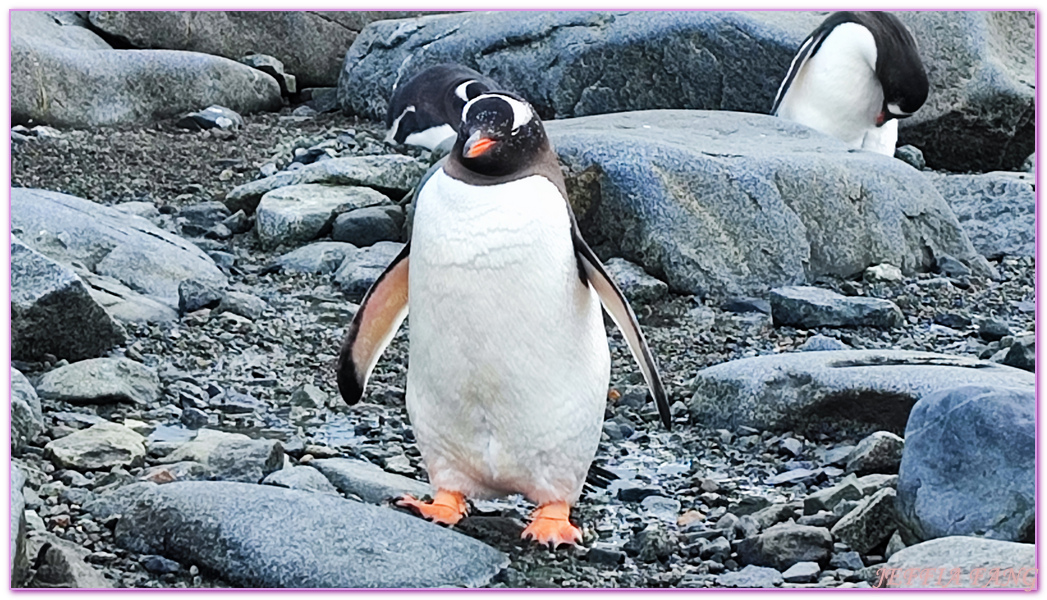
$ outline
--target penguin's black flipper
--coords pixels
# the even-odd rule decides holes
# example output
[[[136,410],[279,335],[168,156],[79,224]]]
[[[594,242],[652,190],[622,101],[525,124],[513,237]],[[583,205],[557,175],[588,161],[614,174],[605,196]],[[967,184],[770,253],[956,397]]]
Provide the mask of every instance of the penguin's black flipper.
[[[581,236],[572,213],[572,240],[579,265],[580,275],[597,293],[604,307],[625,338],[635,359],[638,363],[657,406],[661,419],[667,429],[671,429],[671,415],[666,395],[656,363],[639,325],[634,313],[619,288],[610,277],[602,264]]]
[[[375,365],[408,313],[408,280],[410,243],[408,242],[365,295],[344,339],[336,367],[337,384],[343,400],[351,406],[362,398],[365,385]]]

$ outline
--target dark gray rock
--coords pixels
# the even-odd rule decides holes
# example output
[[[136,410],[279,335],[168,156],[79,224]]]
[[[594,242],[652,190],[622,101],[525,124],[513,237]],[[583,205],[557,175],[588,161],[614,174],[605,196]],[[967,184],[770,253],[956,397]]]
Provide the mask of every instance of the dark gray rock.
[[[861,475],[866,475],[874,473],[887,474],[896,473],[901,462],[904,446],[904,440],[895,434],[884,431],[878,431],[861,440],[847,460],[846,472]]]
[[[262,51],[280,60],[289,72],[296,74],[302,86],[332,86],[337,80],[342,58],[365,25],[377,19],[395,19],[425,14],[414,11],[227,11],[194,10],[190,11],[90,11],[89,18],[92,25],[134,48],[157,48],[200,52],[237,60],[248,54]]]
[[[424,163],[405,155],[378,155],[374,156],[351,156],[317,162],[293,171],[286,171],[238,186],[226,194],[225,202],[230,211],[244,210],[248,214],[253,214],[263,195],[282,187],[307,184],[325,184],[339,186],[369,187],[384,193],[404,194],[411,190],[428,168]]]
[[[214,308],[220,303],[224,295],[224,290],[213,282],[190,279],[178,283],[178,309],[180,314],[186,314],[204,308]]]
[[[885,566],[879,587],[902,588],[940,588],[951,580],[955,569],[959,583],[958,587],[975,587],[979,588],[1014,587],[1029,590],[1035,589],[1037,584],[1036,553],[1035,545],[961,536],[950,536],[921,543],[901,550],[892,555]],[[907,578],[902,575],[909,573],[921,574],[926,572],[930,575],[926,580],[921,576]]]
[[[62,264],[81,263],[92,272],[114,278],[130,288],[174,309],[179,307],[179,286],[186,281],[194,281],[203,286],[221,290],[226,284],[226,277],[203,251],[181,238],[157,228],[147,221],[86,200],[55,192],[26,188],[13,188],[11,199],[12,231],[28,232],[20,238],[24,244]]]
[[[220,224],[225,226],[232,234],[240,234],[245,233],[250,230],[253,224],[249,218],[243,210],[239,210],[222,220]]]
[[[84,269],[74,267],[74,270],[87,286],[91,297],[116,321],[123,324],[158,323],[167,323],[178,319],[178,313],[170,307],[151,298],[138,293],[114,278],[93,273]]]
[[[250,587],[334,587],[361,588],[473,586],[483,585],[509,563],[506,555],[468,537],[408,515],[331,496],[265,486],[225,482],[169,483],[141,495],[130,512],[121,518],[114,533],[118,544],[134,552],[160,554],[186,564],[206,565],[233,584]]]
[[[230,216],[230,212],[226,206],[222,203],[217,201],[206,201],[181,207],[177,213],[179,218],[184,218],[187,222],[198,226],[205,229],[222,222]]]
[[[428,484],[399,475],[389,473],[374,465],[363,461],[339,458],[316,459],[308,464],[318,470],[340,491],[348,495],[354,495],[369,503],[376,504],[408,493],[418,498],[434,493]]]
[[[183,461],[165,465],[159,465],[146,469],[139,475],[139,479],[159,484],[177,481],[188,481],[207,480],[212,478],[213,474],[212,470],[204,464],[192,461]]]
[[[319,87],[317,88],[306,88],[302,90],[301,97],[307,97],[306,105],[319,113],[333,112],[339,109],[337,97],[337,87]]]
[[[1033,256],[1035,248],[1035,193],[1032,185],[1001,173],[989,173],[974,175],[952,174],[931,174],[927,175],[950,206],[977,251],[986,257],[997,258],[1004,256]]]
[[[266,403],[248,394],[244,394],[228,390],[226,391],[218,394],[211,398],[209,402],[210,407],[227,414],[244,414],[257,413],[266,411],[268,407]]]
[[[152,573],[162,574],[167,573],[177,573],[182,569],[179,563],[158,555],[144,555],[139,560],[140,564],[148,571]]]
[[[76,360],[102,355],[113,347],[124,343],[126,339],[125,331],[92,297],[82,280],[71,270],[30,248],[12,235],[11,248],[11,357],[18,360],[37,360],[48,354],[61,358]]]
[[[322,408],[327,405],[328,397],[322,390],[311,384],[306,383],[299,386],[293,391],[290,398],[290,402],[292,406],[302,406],[308,408]]]
[[[901,326],[905,321],[900,309],[891,301],[876,298],[843,296],[830,290],[820,288],[803,286],[791,286],[773,289],[770,293],[772,316],[776,325],[789,325],[805,329],[824,327],[850,327],[867,326],[889,329]]]
[[[221,129],[238,130],[243,126],[243,118],[236,112],[223,106],[213,105],[201,111],[192,112],[179,119],[176,125],[181,128],[193,130]]]
[[[45,426],[39,397],[31,384],[20,371],[11,366],[11,407],[10,411],[11,425],[11,448],[14,453],[20,452],[28,443],[34,439],[43,431]]]
[[[742,314],[747,313],[759,313],[771,315],[771,308],[769,303],[766,299],[747,297],[740,297],[738,298],[733,298],[722,306],[723,310],[734,313]]]
[[[983,339],[990,341],[998,341],[1012,333],[1009,326],[1006,321],[998,318],[988,318],[983,320],[979,323],[978,332]]]
[[[594,542],[587,554],[587,558],[588,562],[612,567],[621,563],[623,563],[627,555],[616,546],[602,542]]]
[[[26,552],[26,545],[27,523],[25,515],[26,504],[23,492],[23,488],[26,482],[25,473],[16,464],[12,464],[11,469],[10,491],[9,568],[10,577],[9,584],[12,588],[21,587],[25,583],[30,567]]]
[[[282,255],[275,260],[274,265],[291,272],[314,273],[324,274],[333,273],[342,263],[348,255],[355,254],[357,248],[351,244],[340,242],[316,242]]]
[[[283,448],[279,441],[260,439],[252,440],[231,440],[220,443],[214,450],[206,464],[212,471],[215,479],[256,484],[262,481],[266,476],[282,467],[284,460]]]
[[[971,270],[964,264],[953,256],[946,254],[937,257],[935,263],[935,272],[939,273],[947,277],[954,278],[963,278],[971,275]]]
[[[202,410],[191,406],[184,408],[179,418],[180,422],[190,429],[199,429],[205,426],[209,423],[209,415]]]
[[[118,466],[132,466],[140,464],[146,455],[144,443],[145,438],[125,426],[110,422],[103,422],[49,442],[45,447],[45,455],[61,468],[85,470],[109,469]]]
[[[923,176],[899,161],[871,153],[848,152],[843,142],[785,120],[763,115],[724,112],[664,110],[614,114],[547,122],[546,129],[564,167],[568,193],[584,237],[604,257],[619,256],[643,266],[646,272],[666,282],[672,291],[709,296],[759,295],[774,287],[812,282],[822,276],[850,277],[863,273],[868,266],[888,262],[909,273],[931,269],[930,257],[948,253],[967,261],[984,277],[993,270],[970,244],[947,204]]]
[[[910,145],[904,145],[896,148],[894,154],[895,158],[899,159],[919,170],[925,169],[927,165],[922,151],[914,146]]]
[[[898,526],[897,512],[895,508],[896,492],[891,488],[885,488],[866,498],[855,508],[841,518],[831,530],[831,534],[859,553],[867,553],[889,538]]]
[[[360,301],[373,284],[402,249],[404,244],[393,242],[378,242],[369,247],[359,249],[347,256],[334,274],[334,281],[352,302]]]
[[[648,563],[667,560],[679,547],[674,535],[667,531],[663,524],[652,524],[634,535],[624,546],[626,552],[635,556],[638,561],[644,563]]]
[[[966,384],[1031,388],[1035,377],[1024,371],[964,357],[917,352],[886,350],[857,350],[769,355],[731,361],[699,371],[695,379],[695,392],[689,404],[692,418],[708,427],[734,429],[743,426],[780,431],[800,432],[809,427],[823,427],[827,423],[857,427],[862,435],[881,429],[898,433],[904,431],[912,408],[921,397],[934,391]]]
[[[797,349],[800,351],[808,352],[813,351],[825,351],[848,350],[852,348],[838,339],[819,334],[810,338]]]
[[[28,587],[45,588],[110,588],[114,585],[85,560],[90,552],[79,545],[48,533],[43,536],[34,576]]]
[[[640,266],[620,258],[612,258],[604,263],[608,273],[618,286],[629,302],[634,306],[644,305],[658,300],[668,294],[668,285],[662,281],[648,275]]]
[[[899,145],[912,144],[922,149],[928,166],[935,170],[966,171],[1017,170],[1034,148],[1035,16],[1032,11],[985,11],[973,12],[951,11],[901,11],[896,13],[918,42],[932,91],[925,105],[912,117],[901,121],[899,127]]]
[[[262,480],[263,484],[311,492],[333,494],[337,495],[338,491],[325,476],[316,469],[308,466],[296,466],[273,471]]]
[[[721,586],[731,588],[771,588],[779,586],[784,582],[781,572],[773,568],[749,565],[736,572],[727,572],[716,577],[716,583]]]
[[[860,500],[863,496],[862,490],[857,483],[857,479],[852,476],[847,478],[833,486],[819,490],[807,496],[804,500],[804,515],[813,515],[821,511],[830,511],[840,502],[846,500]]]
[[[311,241],[331,230],[335,219],[347,212],[389,203],[388,197],[374,189],[363,187],[322,184],[299,184],[278,188],[265,194],[257,206],[255,228],[260,242],[269,247],[284,244],[292,245]]]
[[[739,544],[737,550],[739,561],[744,564],[773,567],[779,570],[787,569],[797,562],[817,562],[827,559],[832,548],[832,538],[828,529],[821,527],[815,527],[792,524],[779,524],[771,527],[755,537],[742,540]]]
[[[48,372],[41,377],[36,388],[40,397],[75,404],[104,404],[122,402],[146,405],[159,399],[161,394],[159,379],[155,371],[135,361],[124,358],[97,358],[77,362]]]
[[[109,126],[141,125],[182,115],[189,111],[217,104],[241,113],[249,113],[280,108],[279,87],[275,80],[261,72],[227,59],[200,53],[159,50],[137,51],[78,49],[55,45],[52,39],[30,35],[13,35],[11,41],[12,63],[12,118],[15,123],[43,123],[62,128],[87,128]]]
[[[384,207],[374,206],[354,210],[341,214],[336,218],[332,227],[331,238],[336,241],[350,243],[358,247],[366,247],[380,241],[400,242],[400,236],[403,223],[403,216],[401,210],[399,222],[391,213],[390,209],[400,210],[397,206]]]
[[[837,569],[846,569],[854,571],[858,571],[865,566],[859,553],[855,551],[848,551],[846,552],[834,553],[830,559],[830,567]]]
[[[523,93],[545,120],[604,113],[656,108],[688,108],[769,112],[777,89],[801,40],[822,20],[817,15],[797,13],[644,11],[630,12],[544,12],[499,12],[454,14],[402,22],[378,22],[365,29],[347,53],[338,84],[339,101],[344,111],[372,118],[383,118],[392,90],[423,69],[447,61],[474,68],[510,89]],[[636,77],[637,73],[658,74],[650,77]]]
[[[1017,336],[1003,358],[1002,364],[1025,370],[1031,372],[1035,372],[1035,335],[1031,334]]]
[[[905,434],[906,443],[898,481],[898,509],[907,528],[920,540],[957,535],[973,535],[1009,541],[1033,541],[1034,530],[1035,468],[1035,397],[1033,389],[967,385],[926,395],[914,406]]]
[[[239,62],[261,71],[269,75],[275,79],[280,86],[281,94],[285,96],[292,95],[297,93],[297,81],[295,76],[285,72],[284,66],[282,62],[276,58],[265,54],[248,54],[247,56],[240,58]]]

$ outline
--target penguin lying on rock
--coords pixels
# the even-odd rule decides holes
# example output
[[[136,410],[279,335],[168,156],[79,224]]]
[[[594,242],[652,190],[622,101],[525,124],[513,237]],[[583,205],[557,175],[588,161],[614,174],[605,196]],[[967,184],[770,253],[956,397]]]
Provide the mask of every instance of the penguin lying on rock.
[[[460,65],[447,63],[434,66],[419,72],[403,85],[396,88],[388,106],[385,125],[388,130],[386,142],[418,146],[433,150],[446,140],[456,137],[463,107],[467,102],[483,93],[500,88],[497,83],[472,69]]]
[[[349,405],[358,401],[377,361],[410,309],[409,362],[406,403],[417,443],[436,493],[431,503],[405,496],[398,503],[442,525],[456,523],[466,514],[466,498],[489,498],[521,493],[539,506],[522,536],[553,545],[581,542],[581,531],[569,521],[570,508],[579,498],[600,439],[610,374],[610,358],[600,302],[623,333],[641,369],[666,427],[671,426],[668,404],[656,364],[629,304],[581,236],[570,208],[558,162],[539,118],[528,103],[511,94],[501,92],[478,95],[464,106],[454,149],[418,190],[412,239],[367,293],[346,334],[337,366],[339,391]]]
[[[860,148],[890,156],[894,155],[898,134],[898,119],[909,117],[924,104],[928,95],[928,79],[914,39],[902,23],[888,12],[834,12],[804,40],[777,94],[772,114],[795,121],[842,140],[853,148]]]

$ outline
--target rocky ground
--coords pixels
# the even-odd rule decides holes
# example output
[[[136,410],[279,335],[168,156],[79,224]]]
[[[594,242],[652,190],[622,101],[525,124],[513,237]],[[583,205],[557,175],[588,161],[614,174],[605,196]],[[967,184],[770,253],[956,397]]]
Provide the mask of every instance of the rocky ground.
[[[170,120],[145,129],[69,131],[16,144],[11,185],[59,191],[111,206],[142,201],[159,209],[155,220],[223,259],[231,291],[243,294],[236,308],[198,310],[165,324],[127,325],[128,343],[114,353],[156,370],[159,395],[143,402],[81,404],[43,396],[44,430],[15,456],[27,474],[26,507],[35,512],[28,551],[38,585],[47,585],[49,560],[35,558],[48,532],[81,548],[80,556],[113,587],[221,587],[236,585],[207,564],[179,563],[117,544],[119,519],[86,509],[106,493],[136,481],[208,478],[158,466],[198,428],[212,429],[282,442],[278,466],[301,466],[334,457],[363,459],[391,473],[425,482],[426,478],[404,405],[407,325],[398,334],[377,367],[363,404],[346,408],[337,397],[332,368],[344,330],[355,309],[329,275],[292,273],[271,266],[293,246],[262,247],[253,231],[226,236],[189,235],[180,216],[189,207],[221,199],[231,190],[326,144],[342,156],[404,152],[384,145],[380,125],[335,114],[284,111],[248,116],[239,131],[185,131]],[[700,369],[736,359],[809,349],[891,349],[916,350],[1002,361],[1019,334],[1034,330],[1034,266],[1032,258],[1004,258],[991,264],[1000,275],[996,281],[958,269],[898,278],[871,273],[861,280],[826,279],[817,285],[847,296],[891,300],[904,317],[892,326],[798,327],[773,323],[767,299],[705,298],[667,294],[633,304],[661,368],[673,409],[674,429],[665,432],[652,405],[644,402],[643,381],[620,334],[608,325],[613,361],[611,391],[597,463],[618,477],[605,488],[590,488],[573,513],[586,534],[583,548],[551,551],[518,541],[530,505],[518,498],[476,503],[472,515],[456,529],[508,554],[511,565],[485,584],[494,587],[695,587],[768,585],[836,587],[868,586],[877,580],[873,569],[893,551],[886,538],[870,540],[833,527],[893,495],[901,453],[871,469],[857,466],[852,451],[868,433],[827,426],[816,430],[773,432],[749,428],[717,429],[693,420],[688,407]],[[146,438],[147,455],[130,466],[99,470],[64,468],[44,446],[96,423],[100,418],[127,425]],[[47,359],[14,364],[38,389],[43,376],[69,363]],[[837,494],[812,505],[812,493],[827,488],[857,490],[857,495]]]

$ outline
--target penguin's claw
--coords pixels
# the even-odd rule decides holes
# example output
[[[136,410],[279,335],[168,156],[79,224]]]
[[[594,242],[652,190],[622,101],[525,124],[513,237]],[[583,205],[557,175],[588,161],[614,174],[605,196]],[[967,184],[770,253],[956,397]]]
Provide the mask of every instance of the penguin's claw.
[[[452,526],[459,522],[464,516],[467,508],[464,495],[458,492],[450,492],[439,489],[431,502],[424,502],[406,494],[394,503],[398,506],[409,508],[420,516],[435,523]]]
[[[522,533],[522,539],[532,539],[542,545],[551,544],[554,549],[561,544],[573,545],[582,543],[582,534],[579,528],[569,522],[570,505],[565,502],[558,502],[540,506],[535,512],[533,521]]]

